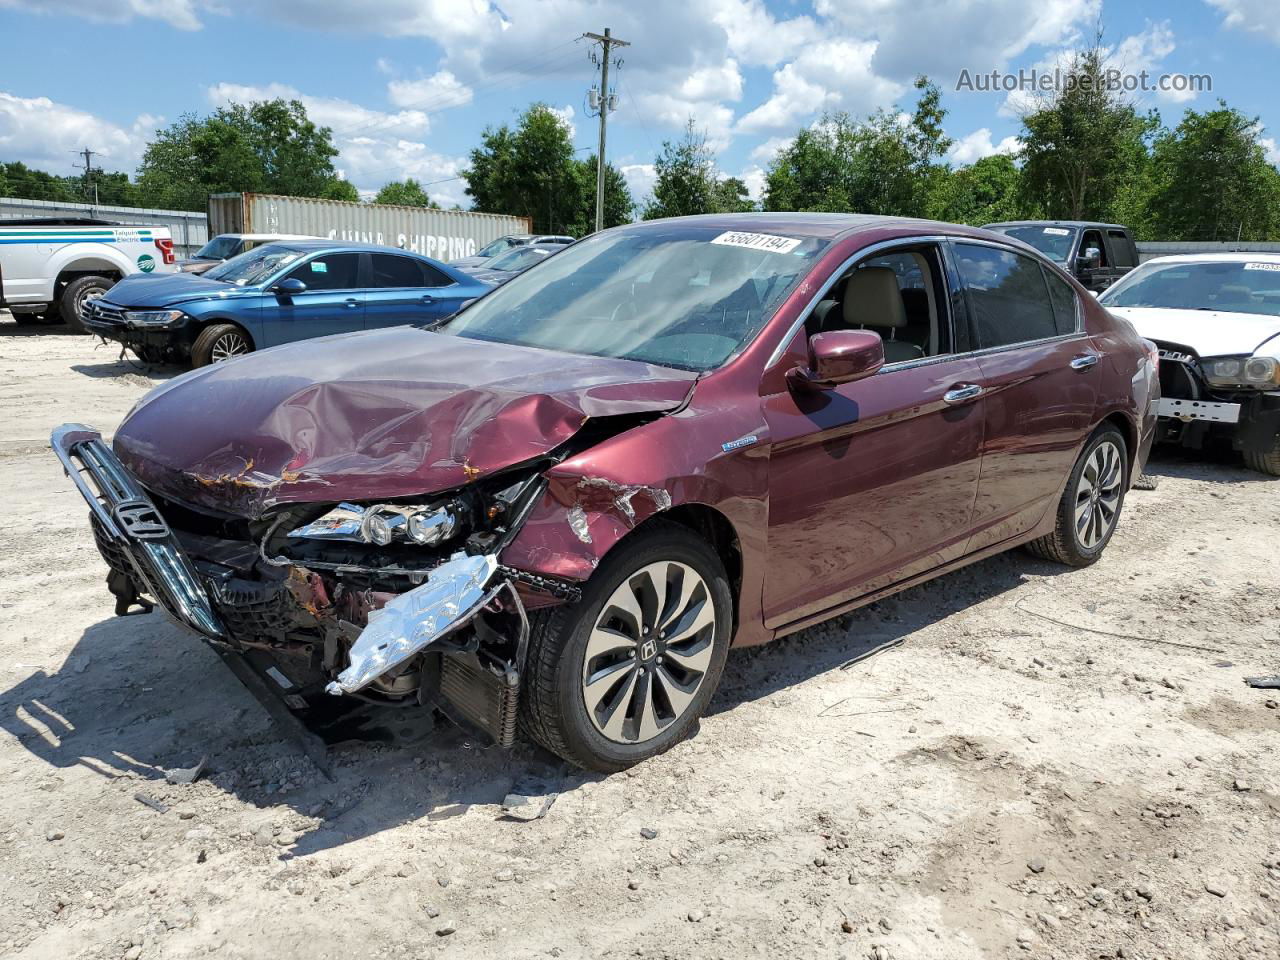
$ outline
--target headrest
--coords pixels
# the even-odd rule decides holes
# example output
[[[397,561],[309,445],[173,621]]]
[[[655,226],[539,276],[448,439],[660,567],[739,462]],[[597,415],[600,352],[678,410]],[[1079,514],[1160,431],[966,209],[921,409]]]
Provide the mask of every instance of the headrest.
[[[885,267],[864,267],[854,272],[848,281],[843,300],[843,317],[845,325],[851,328],[867,327],[878,328],[901,328],[908,324],[896,274],[892,269]]]

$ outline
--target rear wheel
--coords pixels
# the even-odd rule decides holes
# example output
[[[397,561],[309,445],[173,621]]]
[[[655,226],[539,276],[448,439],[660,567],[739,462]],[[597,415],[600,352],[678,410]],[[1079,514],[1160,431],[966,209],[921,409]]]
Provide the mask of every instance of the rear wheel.
[[[1128,462],[1127,447],[1123,436],[1115,426],[1105,425],[1097,430],[1086,444],[1072,471],[1058,506],[1055,528],[1052,533],[1028,544],[1028,549],[1038,557],[1076,567],[1085,567],[1097,561],[1113,535],[1119,518],[1127,485]]]
[[[60,300],[61,315],[66,324],[77,332],[87,332],[82,322],[82,313],[87,303],[104,295],[113,285],[113,281],[106,277],[93,275],[79,277],[69,283],[62,293]]]
[[[527,733],[546,748],[583,767],[604,772],[618,771],[666,750],[687,736],[713,695],[726,661],[731,629],[731,593],[721,561],[704,541],[677,524],[656,523],[610,554],[585,586],[582,600],[534,616],[522,700],[522,726]]]
[[[191,350],[191,362],[193,367],[199,367],[231,359],[252,352],[253,344],[247,332],[237,325],[228,323],[219,323],[207,327],[196,337]]]
[[[1243,455],[1246,465],[1252,469],[1273,476],[1280,476],[1280,435],[1273,437],[1271,449],[1267,451],[1245,451]]]

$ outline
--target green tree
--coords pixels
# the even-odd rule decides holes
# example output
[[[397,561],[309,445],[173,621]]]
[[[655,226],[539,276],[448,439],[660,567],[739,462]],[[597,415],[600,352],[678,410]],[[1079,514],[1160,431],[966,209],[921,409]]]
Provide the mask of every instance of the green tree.
[[[149,205],[195,210],[204,210],[210,193],[246,191],[275,193],[308,197],[341,196],[354,198],[354,189],[339,179],[332,163],[338,152],[332,143],[332,130],[311,123],[301,102],[278,100],[228,105],[203,118],[189,113],[159,132],[147,148],[139,172],[139,195]]]
[[[1028,204],[1042,207],[1047,218],[1111,220],[1124,192],[1143,175],[1148,156],[1148,143],[1160,124],[1155,112],[1141,116],[1118,88],[1107,82],[1105,56],[1096,43],[1093,49],[1074,55],[1063,86],[1023,115],[1021,189]]]
[[[923,76],[916,78],[915,87],[920,93],[913,113],[905,120],[896,112],[879,110],[863,121],[855,121],[848,113],[826,114],[817,125],[800,131],[791,144],[777,156],[766,174],[765,210],[807,210],[913,216],[924,216],[947,173],[941,159],[952,142],[941,132],[945,114],[937,86]]]
[[[1247,117],[1219,100],[1219,108],[1202,112],[1187,110],[1176,129],[1163,131],[1155,140],[1147,205],[1148,231],[1161,239],[1185,241],[1272,240],[1280,231],[1280,172],[1266,160],[1258,119]]]
[[[469,168],[462,173],[474,210],[530,217],[535,233],[557,233],[568,230],[581,221],[580,173],[566,123],[544,103],[534,103],[520,116],[514,129],[506,125],[483,131],[480,145],[471,152]]]
[[[372,202],[376,204],[390,204],[434,208],[438,209],[439,205],[430,200],[425,190],[417,180],[412,178],[408,178],[403,181],[389,183],[383,186],[374,198]]]
[[[578,215],[568,231],[571,235],[582,236],[595,231],[595,213],[597,170],[597,157],[593,154],[577,162],[577,177],[580,200]],[[606,164],[603,216],[603,229],[631,222],[635,206],[624,177],[619,170],[610,164]]]
[[[730,213],[754,211],[758,207],[750,197],[746,183],[739,178],[733,177],[725,177],[716,181],[712,190],[712,205],[715,212]]]
[[[644,209],[643,218],[647,220],[715,212],[716,184],[714,155],[707,144],[705,134],[697,130],[694,119],[689,117],[682,138],[676,141],[664,141],[662,148],[655,160],[655,180],[652,197]]]
[[[14,161],[0,164],[0,183],[4,184],[0,195],[22,199],[31,199],[67,202],[83,202],[83,192],[68,185],[67,178],[56,176],[43,171],[31,168],[20,162]]]
[[[1000,154],[981,158],[972,164],[939,177],[935,183],[929,214],[934,219],[974,225],[1034,217],[1035,211],[1025,211],[1020,201],[1020,174],[1015,162],[1007,155]]]

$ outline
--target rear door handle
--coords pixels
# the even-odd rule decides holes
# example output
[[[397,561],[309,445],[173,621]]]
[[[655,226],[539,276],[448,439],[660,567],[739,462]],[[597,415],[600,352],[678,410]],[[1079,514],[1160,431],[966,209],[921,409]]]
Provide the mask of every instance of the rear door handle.
[[[1070,362],[1071,369],[1078,371],[1086,371],[1093,367],[1097,364],[1099,359],[1097,355],[1088,354],[1075,357]]]
[[[430,295],[423,295],[421,298],[421,302],[424,304],[431,304],[435,302],[436,298]]]
[[[349,308],[354,308],[359,305],[359,301],[354,298],[349,298],[345,300],[345,306]]]
[[[984,390],[982,386],[975,384],[964,384],[947,391],[943,396],[944,402],[955,405],[966,403],[975,400],[983,394]]]

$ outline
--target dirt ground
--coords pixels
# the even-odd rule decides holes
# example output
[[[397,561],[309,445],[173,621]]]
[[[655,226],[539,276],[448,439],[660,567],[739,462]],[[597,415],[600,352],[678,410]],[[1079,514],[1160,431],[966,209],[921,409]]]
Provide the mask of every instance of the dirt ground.
[[[672,958],[766,956],[964,960],[977,957],[1160,958],[1280,957],[1280,693],[1247,688],[1244,676],[1280,673],[1280,483],[1246,471],[1234,458],[1157,457],[1158,490],[1130,493],[1118,533],[1100,564],[1066,572],[1021,552],[1000,556],[764,649],[734,653],[712,710],[693,739],[623,775],[584,776],[527,745],[507,753],[403,713],[369,722],[358,739],[331,747],[332,782],[307,760],[209,649],[158,614],[114,618],[81,500],[46,447],[50,427],[71,419],[110,431],[144,390],[175,371],[137,371],[85,337],[21,329],[0,314],[0,486],[10,491],[0,555],[0,956],[46,958],[630,957]],[[541,820],[503,818],[503,796],[530,776],[548,781],[554,802]],[[208,772],[192,785],[167,783],[165,769],[190,767],[204,756]]]

